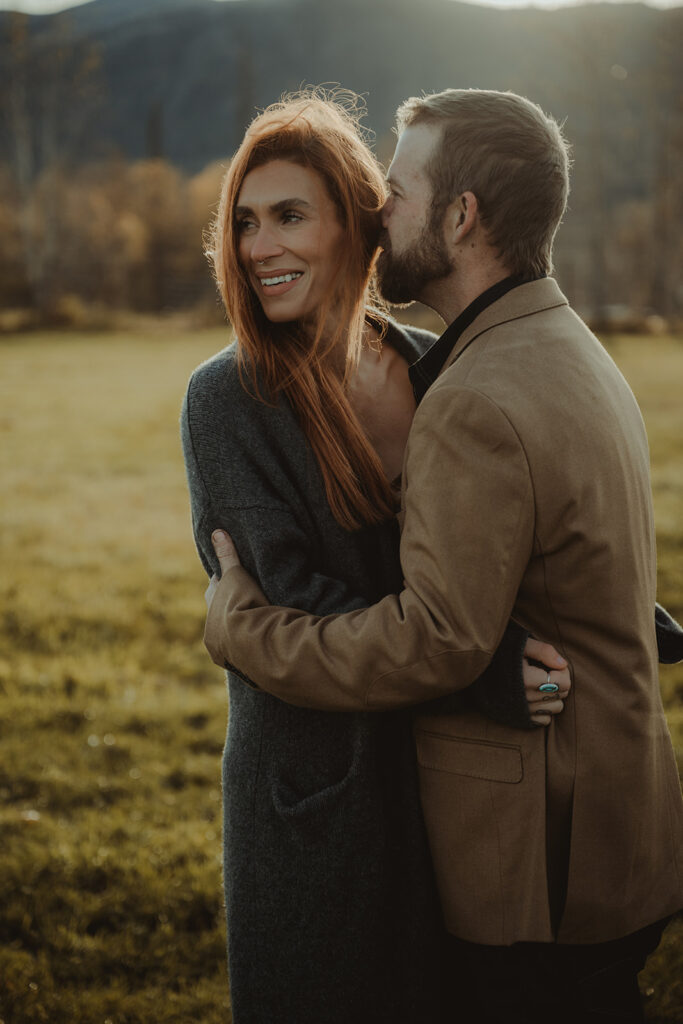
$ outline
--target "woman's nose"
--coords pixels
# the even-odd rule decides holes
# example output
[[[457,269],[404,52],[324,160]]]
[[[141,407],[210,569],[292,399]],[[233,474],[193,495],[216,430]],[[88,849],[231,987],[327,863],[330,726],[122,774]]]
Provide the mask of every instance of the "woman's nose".
[[[261,225],[252,240],[251,258],[257,262],[264,262],[268,259],[275,256],[281,255],[284,250],[278,241],[275,233],[267,226]]]

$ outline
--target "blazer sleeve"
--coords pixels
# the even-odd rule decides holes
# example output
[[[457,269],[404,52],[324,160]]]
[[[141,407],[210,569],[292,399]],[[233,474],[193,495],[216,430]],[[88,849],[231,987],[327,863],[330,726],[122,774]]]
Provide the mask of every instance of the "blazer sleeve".
[[[435,386],[419,406],[410,436],[405,463],[405,515],[400,554],[406,587],[399,595],[391,595],[367,609],[342,616],[311,617],[294,610],[265,607],[258,588],[241,567],[228,570],[217,590],[206,621],[205,642],[214,661],[235,664],[261,687],[291,703],[323,708],[379,710],[422,702],[467,687],[485,670],[502,638],[533,545],[534,503],[528,464],[516,431],[499,408],[478,391],[457,385]]]

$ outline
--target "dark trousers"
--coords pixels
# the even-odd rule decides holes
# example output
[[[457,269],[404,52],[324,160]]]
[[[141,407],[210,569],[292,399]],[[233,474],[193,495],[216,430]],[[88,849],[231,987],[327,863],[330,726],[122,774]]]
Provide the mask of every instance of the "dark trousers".
[[[637,978],[648,956],[658,945],[667,918],[618,940],[591,945],[564,945],[548,943],[518,943],[511,946],[488,946],[471,943],[449,936],[449,973],[453,979],[450,1000],[453,1024],[641,1024],[644,1020]]]

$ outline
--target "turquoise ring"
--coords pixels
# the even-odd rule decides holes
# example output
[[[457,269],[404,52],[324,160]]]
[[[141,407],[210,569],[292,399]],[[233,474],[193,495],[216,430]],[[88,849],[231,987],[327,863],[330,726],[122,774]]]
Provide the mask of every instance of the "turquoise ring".
[[[554,694],[559,692],[559,685],[552,682],[548,681],[538,686],[539,693],[550,694]]]

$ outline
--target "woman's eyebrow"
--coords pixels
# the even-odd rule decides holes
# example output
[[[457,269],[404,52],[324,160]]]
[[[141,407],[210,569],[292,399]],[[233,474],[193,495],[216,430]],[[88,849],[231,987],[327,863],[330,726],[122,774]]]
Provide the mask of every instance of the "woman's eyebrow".
[[[269,212],[276,213],[280,213],[293,207],[298,208],[314,209],[313,205],[304,199],[297,197],[292,197],[277,201],[269,206]],[[248,206],[240,205],[235,207],[235,214],[238,216],[253,214],[252,208]]]
[[[270,206],[270,210],[275,213],[284,212],[287,208],[295,207],[313,209],[312,204],[301,198],[295,197],[281,200]]]

